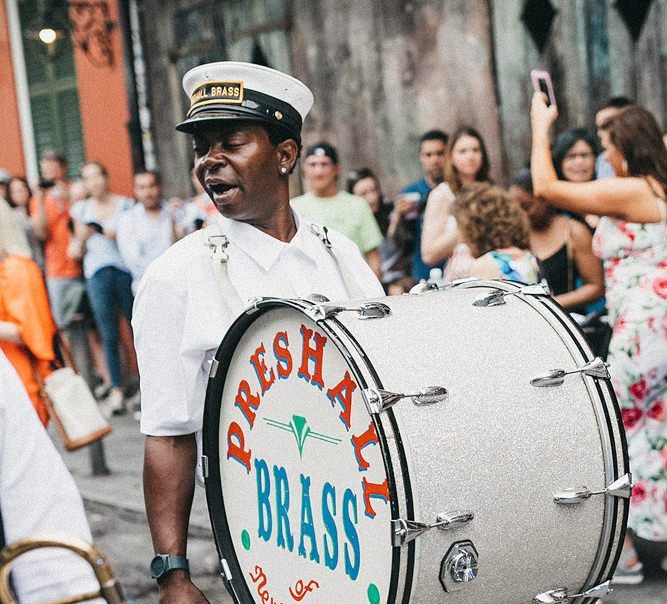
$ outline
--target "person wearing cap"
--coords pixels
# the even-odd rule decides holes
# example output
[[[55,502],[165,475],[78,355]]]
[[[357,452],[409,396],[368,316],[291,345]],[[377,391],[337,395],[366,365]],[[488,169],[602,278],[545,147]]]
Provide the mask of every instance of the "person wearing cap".
[[[303,167],[303,175],[312,190],[291,200],[293,208],[306,218],[347,235],[357,246],[377,276],[381,276],[381,261],[378,247],[383,243],[383,237],[372,211],[363,198],[338,189],[337,181],[340,171],[337,150],[327,142],[323,141],[309,147],[306,152]]]
[[[212,359],[228,328],[253,297],[303,297],[316,292],[333,300],[384,295],[381,285],[352,242],[341,233],[329,232],[330,250],[321,238],[324,232],[292,212],[289,201],[289,174],[294,170],[300,151],[302,121],[313,103],[312,93],[303,83],[281,72],[248,63],[221,62],[195,67],[184,76],[183,86],[191,101],[187,119],[176,128],[193,136],[195,174],[221,214],[215,224],[182,238],[148,267],[137,293],[133,317],[133,325],[140,372],[142,400],[141,431],[145,434],[144,489],[146,508],[156,556],[152,575],[160,585],[160,602],[207,602],[204,596],[190,580],[186,552],[188,523],[196,475],[200,480],[201,434],[207,378]]]

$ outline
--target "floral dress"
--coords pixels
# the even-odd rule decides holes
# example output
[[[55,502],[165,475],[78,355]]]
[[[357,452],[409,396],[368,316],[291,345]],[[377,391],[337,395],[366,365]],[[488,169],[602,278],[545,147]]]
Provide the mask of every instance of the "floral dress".
[[[593,242],[594,251],[604,262],[607,306],[613,330],[608,359],[614,389],[620,404],[627,437],[634,486],[630,508],[629,527],[640,537],[654,541],[667,541],[667,223],[639,224],[603,217],[596,230]]]

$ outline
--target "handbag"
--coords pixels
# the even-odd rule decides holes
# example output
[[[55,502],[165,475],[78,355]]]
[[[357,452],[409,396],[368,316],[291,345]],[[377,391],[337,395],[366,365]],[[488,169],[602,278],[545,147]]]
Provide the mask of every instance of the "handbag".
[[[99,407],[84,378],[75,372],[73,359],[68,346],[58,331],[56,335],[58,348],[63,358],[61,362],[62,366],[56,369],[43,380],[42,389],[48,410],[55,423],[57,429],[67,450],[72,451],[101,439],[112,431],[112,427],[102,414]]]

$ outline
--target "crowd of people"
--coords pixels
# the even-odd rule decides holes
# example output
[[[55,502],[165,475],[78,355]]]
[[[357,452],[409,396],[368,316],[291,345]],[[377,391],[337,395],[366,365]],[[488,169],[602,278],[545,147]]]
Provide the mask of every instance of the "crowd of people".
[[[529,165],[511,177],[508,190],[495,183],[483,135],[469,125],[459,128],[451,137],[437,129],[422,134],[417,151],[423,175],[390,199],[372,168],[361,166],[348,173],[343,190],[338,151],[324,140],[306,148],[300,165],[307,192],[290,200],[296,215],[346,235],[356,246],[389,295],[406,293],[421,280],[475,277],[545,284],[562,307],[576,316],[606,313],[611,339],[597,352],[608,354],[615,392],[622,407],[635,483],[630,511],[631,535],[656,542],[667,540],[667,148],[651,112],[622,97],[612,98],[596,115],[597,136],[582,128],[566,129],[551,146],[548,133],[557,113],[536,94],[531,111],[533,142]],[[0,347],[18,372],[44,426],[49,420],[39,387],[54,358],[53,338],[57,329],[64,331],[89,310],[90,361],[98,378],[96,393],[106,414],[125,412],[130,394],[126,376],[137,369],[130,328],[135,293],[148,266],[177,241],[217,219],[218,212],[193,170],[194,197],[186,200],[163,198],[159,172],[141,170],[134,175],[134,200],[111,192],[105,165],[92,161],[82,166],[79,180],[69,180],[67,161],[52,150],[41,155],[39,184],[0,170]],[[642,566],[629,535],[616,579],[634,584],[642,580]]]

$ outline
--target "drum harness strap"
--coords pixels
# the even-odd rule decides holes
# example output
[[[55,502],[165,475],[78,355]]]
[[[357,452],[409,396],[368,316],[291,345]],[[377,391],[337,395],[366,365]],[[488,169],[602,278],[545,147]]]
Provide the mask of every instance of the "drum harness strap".
[[[244,311],[246,307],[229,277],[227,264],[229,259],[228,249],[229,245],[229,238],[223,233],[219,224],[214,223],[205,227],[205,244],[211,250],[210,254],[223,296],[233,313],[238,316]],[[352,299],[365,297],[364,293],[347,264],[340,262],[328,237],[328,228],[310,222],[309,227],[311,231],[323,244],[339,269],[347,294]]]

